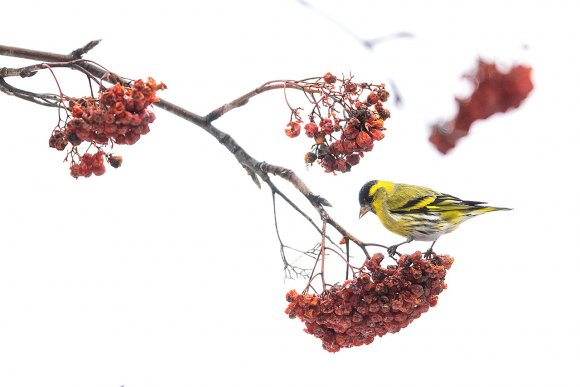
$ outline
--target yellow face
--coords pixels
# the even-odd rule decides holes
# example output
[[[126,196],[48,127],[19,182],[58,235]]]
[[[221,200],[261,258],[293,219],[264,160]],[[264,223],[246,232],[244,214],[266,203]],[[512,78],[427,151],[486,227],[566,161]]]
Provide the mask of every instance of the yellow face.
[[[377,182],[375,179],[364,184],[361,188],[359,192],[359,205],[360,203],[359,220],[363,216],[368,212],[373,210],[372,205],[372,196],[370,192],[373,187]]]

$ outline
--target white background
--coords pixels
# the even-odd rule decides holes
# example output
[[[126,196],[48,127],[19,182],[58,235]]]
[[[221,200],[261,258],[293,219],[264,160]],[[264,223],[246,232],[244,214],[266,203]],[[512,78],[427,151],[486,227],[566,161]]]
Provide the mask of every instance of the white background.
[[[230,154],[199,128],[157,109],[158,120],[140,143],[122,149],[123,167],[89,179],[72,180],[60,154],[46,145],[58,114],[53,110],[0,94],[1,131],[0,252],[0,386],[203,386],[232,385],[271,386],[333,385],[460,386],[576,386],[580,350],[577,288],[580,259],[578,251],[578,88],[580,75],[578,7],[574,1],[529,2],[517,1],[312,2],[360,37],[371,38],[401,31],[413,32],[415,38],[388,41],[370,51],[319,13],[294,1],[225,1],[184,3],[168,0],[160,2],[11,2],[2,6],[1,44],[66,53],[98,37],[104,41],[87,56],[116,72],[132,78],[152,76],[170,86],[161,96],[201,115],[269,80],[353,72],[359,81],[396,82],[406,103],[400,108],[393,107],[386,137],[350,174],[333,176],[303,165],[302,156],[311,143],[304,138],[289,139],[282,133],[289,116],[281,91],[265,93],[215,123],[236,138],[254,157],[294,169],[314,191],[334,203],[330,214],[361,239],[389,244],[402,240],[386,231],[372,215],[358,221],[357,191],[366,180],[379,179],[424,185],[461,197],[515,208],[512,212],[490,214],[469,222],[437,243],[437,251],[456,257],[438,306],[399,333],[378,339],[371,345],[329,354],[321,348],[320,341],[302,332],[303,324],[284,315],[286,291],[305,286],[302,281],[285,281],[274,231],[270,191],[258,190]],[[519,110],[478,123],[449,155],[442,156],[427,142],[429,122],[454,114],[453,96],[469,89],[458,77],[474,65],[478,55],[504,63],[529,63],[534,69],[535,90]],[[296,215],[281,208],[281,230],[288,241],[305,250],[316,241],[309,227]],[[58,73],[67,94],[86,95],[86,81],[67,69]],[[57,91],[48,73],[14,83],[43,92]],[[1,57],[0,66],[21,66],[31,62]],[[279,183],[302,205],[306,203],[284,182]],[[295,106],[306,106],[298,92],[290,97]],[[426,243],[418,243],[407,250],[426,249]]]

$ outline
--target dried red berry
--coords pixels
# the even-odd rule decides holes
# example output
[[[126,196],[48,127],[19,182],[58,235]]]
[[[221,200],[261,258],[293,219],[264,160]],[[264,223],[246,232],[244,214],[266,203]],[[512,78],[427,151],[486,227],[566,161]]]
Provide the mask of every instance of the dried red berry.
[[[128,131],[125,136],[126,138],[126,144],[131,145],[135,144],[139,140],[141,136],[137,131],[131,131],[133,130],[129,131]]]
[[[74,104],[71,109],[71,115],[74,117],[79,118],[83,116],[84,110],[80,105],[76,104]]]
[[[104,164],[93,165],[92,171],[94,175],[99,176],[103,175],[106,171]]]
[[[317,132],[318,134],[318,125],[312,121],[304,126],[305,133],[307,136],[308,137],[312,138]]]
[[[363,131],[360,131],[356,137],[356,143],[361,149],[365,150],[372,144],[373,140],[369,134]]]
[[[378,96],[380,101],[382,102],[386,102],[388,99],[390,95],[385,89],[380,89],[377,93]]]
[[[344,152],[345,154],[349,154],[356,151],[357,147],[357,143],[355,141],[346,139],[344,140],[343,141],[343,145],[345,150]]]
[[[351,140],[355,140],[360,132],[361,131],[354,126],[348,125],[344,128],[343,133],[343,135],[345,139]]]
[[[285,127],[285,132],[288,137],[292,138],[297,137],[300,133],[300,124],[297,122],[292,121],[288,123],[286,129]]]
[[[386,109],[381,107],[377,107],[376,109],[379,116],[384,120],[390,118],[390,111]]]
[[[341,159],[337,159],[335,163],[334,169],[337,171],[343,172],[347,172],[350,169],[345,160]]]
[[[356,84],[352,82],[347,82],[346,84],[345,82],[344,88],[346,93],[356,93],[356,92],[358,88]]]
[[[321,120],[320,125],[320,130],[327,134],[332,134],[334,131],[334,125],[332,120],[328,118],[324,118],[326,119]]]
[[[324,168],[326,172],[332,172],[335,170],[336,164],[336,158],[331,155],[327,155],[323,157],[321,164],[323,168]]]
[[[86,177],[90,177],[92,174],[91,166],[83,162],[82,161],[79,165],[78,163],[78,171],[80,176]]]
[[[329,72],[327,72],[323,77],[325,82],[330,84],[334,84],[337,80],[337,77],[333,75]]]
[[[346,156],[346,162],[352,166],[353,166],[359,163],[360,161],[360,156],[357,154],[348,154],[350,155]]]
[[[314,163],[317,159],[317,158],[316,154],[312,152],[309,152],[305,154],[304,159],[306,164],[310,164]]]
[[[329,150],[331,154],[335,156],[339,156],[345,153],[344,140],[339,140],[332,143]]]
[[[122,164],[123,161],[122,156],[116,155],[108,155],[107,158],[107,162],[114,168],[119,168]]]
[[[70,167],[70,173],[72,177],[77,178],[81,175],[80,172],[80,168],[79,164],[72,164]]]
[[[326,134],[323,132],[318,132],[315,136],[315,143],[319,145],[324,143],[326,138]]]
[[[378,141],[383,139],[385,135],[384,135],[383,131],[382,131],[378,129],[370,129],[369,133],[373,140],[374,140]]]
[[[372,105],[376,104],[379,100],[379,98],[377,94],[373,92],[371,92],[367,97],[367,102],[371,105]]]

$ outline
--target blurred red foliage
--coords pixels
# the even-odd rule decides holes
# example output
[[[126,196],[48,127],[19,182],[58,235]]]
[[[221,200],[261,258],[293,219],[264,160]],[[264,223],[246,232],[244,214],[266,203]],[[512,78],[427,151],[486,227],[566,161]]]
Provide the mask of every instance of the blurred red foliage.
[[[345,281],[342,285],[334,287],[321,295],[304,293],[300,294],[293,290],[289,291],[286,296],[289,304],[285,312],[292,318],[298,318],[306,324],[306,332],[322,340],[324,349],[330,352],[336,352],[341,349],[372,343],[376,336],[380,337],[388,333],[395,333],[406,327],[415,319],[437,304],[438,296],[446,287],[444,280],[447,272],[454,260],[448,256],[434,255],[425,259],[419,251],[411,255],[404,255],[399,258],[397,264],[384,268],[380,265],[384,255],[376,254],[365,262],[364,269],[352,280]]]
[[[533,88],[531,77],[531,67],[521,65],[513,67],[506,73],[501,72],[494,63],[490,63],[480,60],[477,69],[474,74],[467,76],[475,86],[474,90],[471,96],[465,99],[457,98],[458,110],[456,117],[441,124],[437,124],[432,127],[432,133],[429,139],[441,153],[445,154],[454,147],[459,139],[467,135],[472,125],[476,120],[485,119],[496,113],[519,107],[526,98]]]

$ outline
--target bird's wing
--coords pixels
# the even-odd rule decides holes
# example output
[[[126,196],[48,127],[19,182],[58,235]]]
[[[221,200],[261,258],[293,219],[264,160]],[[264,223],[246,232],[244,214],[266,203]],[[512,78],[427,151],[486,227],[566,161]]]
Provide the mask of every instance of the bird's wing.
[[[485,202],[463,200],[452,195],[444,194],[422,187],[416,187],[408,186],[404,188],[404,192],[409,194],[398,196],[402,196],[406,199],[402,201],[401,197],[397,198],[398,201],[393,200],[393,202],[388,204],[391,212],[400,214],[409,213],[437,213],[451,211],[470,211],[482,205],[485,205]]]
[[[398,184],[393,193],[387,197],[386,204],[390,212],[397,213],[408,213],[425,212],[426,207],[436,201],[437,197],[440,193],[424,187],[401,184]]]
[[[474,201],[463,200],[451,195],[445,194],[439,194],[436,199],[427,207],[429,211],[434,212],[440,212],[461,210],[470,211],[478,207],[486,204],[486,202]]]

